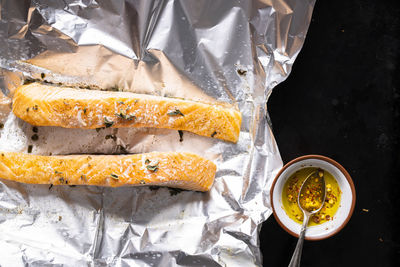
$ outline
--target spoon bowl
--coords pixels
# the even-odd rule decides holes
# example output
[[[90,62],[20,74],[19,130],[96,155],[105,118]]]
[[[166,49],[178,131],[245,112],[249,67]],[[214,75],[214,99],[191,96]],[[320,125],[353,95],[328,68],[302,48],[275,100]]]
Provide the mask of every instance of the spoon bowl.
[[[315,214],[319,212],[322,208],[324,204],[326,196],[326,189],[324,175],[324,171],[320,169],[314,171],[308,175],[302,184],[300,191],[298,195],[297,200],[298,205],[304,214],[306,214],[310,217]],[[308,194],[311,194],[311,192],[307,193],[310,190],[314,190],[320,195],[315,197],[319,198],[319,206],[312,206],[314,207],[311,211],[306,208],[304,204],[304,199],[302,202],[301,197]],[[311,189],[313,183],[317,185],[312,188]]]
[[[305,234],[309,220],[312,216],[320,211],[324,205],[326,196],[326,191],[324,175],[324,171],[320,169],[311,172],[306,178],[302,184],[297,199],[298,206],[302,210],[303,214],[303,222],[298,241],[294,252],[288,267],[300,266],[301,254],[304,241]]]

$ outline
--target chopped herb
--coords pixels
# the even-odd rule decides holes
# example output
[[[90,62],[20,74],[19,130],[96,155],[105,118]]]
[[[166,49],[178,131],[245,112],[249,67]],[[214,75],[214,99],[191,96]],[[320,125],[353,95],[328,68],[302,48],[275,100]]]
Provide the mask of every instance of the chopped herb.
[[[32,152],[33,146],[31,145],[29,145],[27,151],[29,153],[31,153]]]
[[[107,128],[111,127],[114,123],[114,122],[110,120],[106,117],[104,117],[104,123],[106,128]]]
[[[211,135],[211,137],[214,137],[217,133],[215,130]]]
[[[147,183],[143,180],[140,180],[140,184],[144,184],[143,185]]]
[[[31,138],[33,141],[37,141],[39,138],[40,137],[36,134],[33,134],[31,137]]]
[[[26,112],[29,112],[29,108],[30,107],[26,108]]]
[[[126,104],[122,101],[119,101],[116,103],[121,104]]]
[[[86,114],[87,110],[86,106],[84,109],[83,107],[83,113]]]
[[[150,162],[149,158],[148,160],[147,158],[145,161],[145,164],[149,164]]]
[[[153,172],[157,172],[158,171],[158,167],[159,161],[157,161],[152,164],[147,165],[146,168],[151,171]]]
[[[120,118],[128,120],[136,119],[136,116],[130,114],[126,114],[126,111],[120,110],[120,113],[116,113],[115,115]]]
[[[118,175],[114,174],[110,174],[110,176],[114,179],[118,180],[119,179]]]
[[[115,141],[117,140],[117,137],[114,135],[106,135],[105,138],[106,140],[111,139]]]
[[[32,108],[32,110],[37,111],[38,109],[38,105],[34,105]]]
[[[117,113],[115,114],[117,117],[125,119],[126,115],[126,112],[124,110],[120,110],[120,113]]]
[[[49,186],[48,190],[52,190],[51,189],[53,186],[53,184],[49,184],[51,185]]]
[[[0,123],[0,129],[3,129],[4,128],[4,124],[2,123]]]
[[[103,129],[105,129],[105,127],[98,127],[100,128],[96,128],[96,132],[98,132]]]
[[[239,75],[246,75],[247,71],[246,70],[238,69],[237,72]]]
[[[63,173],[56,170],[55,173],[56,174],[61,174]]]
[[[63,177],[60,177],[59,180],[59,182],[63,184],[65,181]]]
[[[35,125],[33,128],[32,126],[32,130],[34,133],[38,133],[38,129]]]
[[[44,79],[45,77],[45,73],[41,73],[41,78]]]
[[[166,114],[170,116],[175,116],[179,115],[184,116],[184,114],[178,109],[174,109],[176,110],[168,113]]]
[[[179,136],[180,137],[179,141],[182,142],[183,140],[183,131],[182,130],[178,130]]]
[[[125,118],[127,120],[131,120],[136,119],[136,116],[134,115],[128,114],[130,115],[126,115]]]

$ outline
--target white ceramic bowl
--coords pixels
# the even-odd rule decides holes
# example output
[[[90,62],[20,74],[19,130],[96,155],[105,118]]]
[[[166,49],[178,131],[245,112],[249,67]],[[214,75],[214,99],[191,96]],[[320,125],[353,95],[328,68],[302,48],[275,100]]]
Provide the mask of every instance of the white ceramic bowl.
[[[319,240],[327,238],[336,234],[347,224],[354,210],[356,195],[353,182],[347,171],[337,162],[329,158],[318,155],[307,155],[295,159],[286,164],[277,175],[272,185],[270,197],[274,216],[279,224],[288,232],[293,236],[298,237],[301,229],[301,225],[290,219],[283,208],[282,199],[282,193],[284,185],[288,178],[299,169],[310,167],[314,167],[321,168],[329,172],[337,181],[342,192],[339,208],[333,218],[333,219],[320,225],[308,227],[305,235],[305,239],[310,240]]]

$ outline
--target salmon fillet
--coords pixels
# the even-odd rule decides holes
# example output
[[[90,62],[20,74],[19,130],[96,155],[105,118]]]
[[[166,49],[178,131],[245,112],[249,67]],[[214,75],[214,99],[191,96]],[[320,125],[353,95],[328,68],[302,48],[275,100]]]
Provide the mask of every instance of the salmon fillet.
[[[78,89],[46,85],[35,82],[18,88],[13,98],[13,105],[12,110],[16,116],[36,126],[58,126],[66,128],[82,128],[91,129],[105,127],[147,127],[164,128],[189,131],[199,135],[211,137],[233,142],[237,142],[239,136],[241,123],[241,113],[237,110],[226,105],[210,104],[200,102],[155,96],[135,94],[130,92],[118,92]]]
[[[2,152],[0,158],[0,178],[24,183],[35,184],[74,185],[89,185],[119,187],[120,186],[136,186],[143,185],[166,186],[184,189],[200,191],[208,191],[212,187],[216,170],[216,165],[212,162],[195,154],[176,152],[158,152],[130,155],[79,155],[57,156],[43,156],[12,152]]]

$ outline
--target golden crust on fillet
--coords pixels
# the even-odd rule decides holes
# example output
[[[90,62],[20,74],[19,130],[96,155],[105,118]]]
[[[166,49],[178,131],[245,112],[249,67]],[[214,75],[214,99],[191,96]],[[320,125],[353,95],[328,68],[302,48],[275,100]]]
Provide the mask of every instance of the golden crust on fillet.
[[[117,92],[77,89],[66,87],[58,87],[34,82],[18,88],[13,98],[13,111],[16,116],[36,126],[58,126],[66,128],[84,128],[91,129],[103,127],[147,127],[164,128],[189,131],[201,135],[234,142],[238,141],[241,123],[241,113],[235,109],[226,105],[210,104],[200,102],[155,96],[135,94],[128,92]]]
[[[35,184],[74,185],[89,185],[119,187],[120,186],[134,186],[145,185],[166,186],[199,191],[208,191],[212,187],[216,170],[216,165],[212,162],[195,154],[176,152],[155,152],[142,154],[128,155],[79,155],[57,156],[41,156],[29,154],[12,152],[1,152],[0,157],[0,178],[24,183]]]

